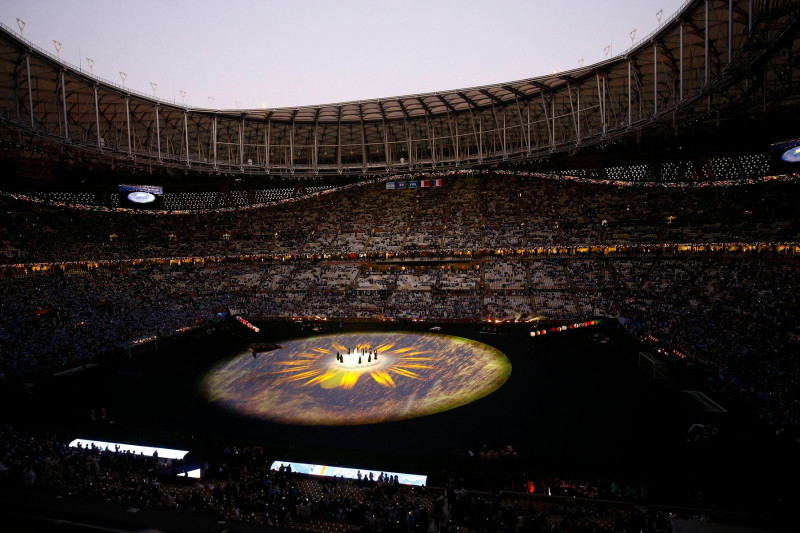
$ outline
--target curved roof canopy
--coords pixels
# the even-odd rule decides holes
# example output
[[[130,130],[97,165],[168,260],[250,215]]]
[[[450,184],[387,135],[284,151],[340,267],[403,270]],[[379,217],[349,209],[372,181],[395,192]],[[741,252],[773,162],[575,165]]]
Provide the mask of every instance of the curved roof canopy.
[[[799,69],[791,58],[800,57],[797,35],[800,12],[797,1],[781,0],[766,3],[747,0],[691,0],[658,30],[619,56],[574,70],[504,83],[431,93],[322,105],[272,109],[232,110],[186,108],[94,78],[13,35],[7,27],[0,34],[0,124],[23,134],[24,142],[66,146],[118,161],[215,172],[220,170],[256,174],[380,173],[431,168],[459,168],[495,162],[534,159],[635,135],[644,130],[672,129],[719,112],[737,109],[765,111],[765,107],[795,105],[800,75],[786,77],[785,72]]]

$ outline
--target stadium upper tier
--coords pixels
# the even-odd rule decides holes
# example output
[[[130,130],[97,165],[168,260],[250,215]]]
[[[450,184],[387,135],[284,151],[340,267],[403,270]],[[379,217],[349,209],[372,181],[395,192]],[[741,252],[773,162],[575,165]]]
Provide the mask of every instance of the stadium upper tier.
[[[613,248],[740,244],[748,246],[782,243],[796,251],[800,236],[797,214],[799,180],[771,181],[728,187],[626,187],[497,173],[449,175],[440,187],[399,190],[386,189],[385,183],[370,183],[281,204],[246,210],[188,212],[182,215],[110,211],[88,207],[72,209],[0,196],[0,272],[11,264],[118,261],[173,258],[182,260],[248,257],[288,258],[335,257],[366,260],[398,256],[442,257],[492,255],[498,251],[582,249]]]
[[[691,0],[655,32],[618,56],[570,71],[493,85],[406,96],[293,108],[242,110],[195,109],[160,100],[94,77],[13,34],[6,26],[0,32],[0,135],[20,146],[49,149],[67,147],[99,160],[123,164],[254,174],[356,174],[473,166],[502,161],[530,160],[622,139],[640,139],[642,135],[675,135],[682,126],[701,121],[760,116],[797,108],[800,4],[791,0]]]

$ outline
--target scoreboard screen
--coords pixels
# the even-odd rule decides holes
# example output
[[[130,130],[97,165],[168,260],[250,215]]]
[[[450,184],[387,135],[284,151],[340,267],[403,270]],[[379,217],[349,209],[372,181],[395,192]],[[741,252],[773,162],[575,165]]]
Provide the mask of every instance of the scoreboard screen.
[[[163,190],[162,186],[121,184],[119,187],[119,202],[122,207],[142,209],[159,209],[163,208]]]

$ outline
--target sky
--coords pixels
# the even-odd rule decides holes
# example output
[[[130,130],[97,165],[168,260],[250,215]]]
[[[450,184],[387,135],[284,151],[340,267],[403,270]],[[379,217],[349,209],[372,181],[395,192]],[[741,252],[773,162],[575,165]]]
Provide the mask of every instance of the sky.
[[[0,22],[19,35],[17,17],[24,22],[23,37],[45,51],[56,54],[53,39],[61,43],[60,59],[88,71],[87,57],[93,60],[92,75],[122,85],[120,71],[126,73],[125,87],[153,96],[153,82],[156,98],[194,107],[222,109],[291,107],[380,98],[499,83],[565,71],[604,60],[607,46],[614,56],[631,47],[631,33],[635,28],[637,42],[658,28],[657,12],[663,9],[662,24],[682,7],[686,0],[265,0],[230,0],[226,2],[203,0],[3,0],[0,4]]]

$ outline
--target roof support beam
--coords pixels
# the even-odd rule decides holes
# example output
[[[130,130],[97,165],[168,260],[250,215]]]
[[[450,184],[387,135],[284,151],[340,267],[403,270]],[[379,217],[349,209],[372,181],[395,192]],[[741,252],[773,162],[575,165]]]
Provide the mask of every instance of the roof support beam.
[[[529,129],[527,136],[526,134],[525,125],[525,121],[522,114],[518,98],[515,97],[515,105],[520,123],[520,130],[526,145],[528,148],[528,152],[530,146]]]
[[[213,119],[212,130],[213,159],[213,165],[216,170],[217,166],[217,116],[215,112]]]
[[[496,103],[501,106],[504,106],[504,102],[500,99],[485,89],[479,89],[479,93],[480,92],[489,98],[495,103]]]
[[[493,130],[496,131],[500,126],[496,111],[493,103],[490,108],[492,113],[492,117],[494,120],[494,126]],[[504,140],[505,132],[503,128],[501,142],[502,140],[504,145]]]
[[[60,80],[62,103],[63,110],[64,128],[64,133],[66,142],[70,143],[70,138],[68,122],[68,118],[66,101],[65,80],[65,71],[62,69],[59,74]],[[129,147],[130,145],[130,125],[128,127]],[[126,98],[126,108],[127,106],[127,96]]]
[[[340,105],[338,108],[337,127],[337,135],[336,154],[337,168],[340,173],[342,169],[342,163],[341,156],[342,152],[341,139],[342,139],[341,130],[342,125],[341,124],[342,109]]]
[[[506,90],[512,93],[518,98],[525,100],[529,97],[523,93],[515,88],[509,85],[502,85],[501,87]]]
[[[433,114],[430,109],[425,103],[423,99],[421,97],[417,97],[416,99],[420,104],[425,111],[427,116],[433,116]]]
[[[632,72],[631,59],[628,59],[627,64],[627,77],[628,99],[627,103],[628,111],[628,127],[630,128],[632,124],[632,78],[631,80]]]
[[[364,118],[362,104],[357,105],[359,109],[360,123],[361,140],[362,154],[362,167],[365,171],[368,167],[367,153],[366,144],[366,135],[364,122]]]
[[[289,141],[290,145],[288,166],[291,171],[294,167],[294,146],[295,126],[295,122],[293,118],[289,125]]]
[[[679,93],[678,102],[683,103],[684,83],[684,51],[683,53],[684,45],[684,24],[682,20],[679,24]]]
[[[555,92],[551,97],[551,110],[552,128],[552,132],[551,137],[552,143],[551,148],[555,151],[556,142],[555,127],[556,123],[556,119],[555,114],[556,116],[555,105],[556,97]]]
[[[100,129],[99,116],[99,107],[98,98],[97,85],[94,85],[93,88],[94,100],[95,108],[96,130],[96,135],[97,147],[102,150],[101,141]]]
[[[155,104],[154,109],[154,115],[156,127],[157,151],[157,157],[160,162],[161,160],[161,152],[160,125],[159,112],[159,108],[158,104]]]
[[[582,85],[578,84],[576,89],[577,97],[577,119],[576,124],[577,122],[576,135],[577,135],[576,140],[576,144],[580,144],[581,140],[581,121],[580,112],[581,108],[580,107],[581,86]]]
[[[188,133],[188,113],[186,109],[184,109],[183,116],[184,134],[184,138],[186,154],[186,163],[188,167],[190,164],[190,157]]]
[[[503,156],[503,160],[507,159],[507,135],[506,112],[506,108],[502,106],[503,117],[503,121],[502,125],[503,129],[502,144]]]
[[[452,119],[454,126],[455,133],[453,137],[454,137],[454,145],[455,153],[454,151],[455,161],[456,165],[459,165],[460,161],[460,139],[458,127],[458,115],[455,115]]]
[[[569,98],[571,116],[576,135],[576,139],[578,136],[578,122],[576,116],[575,108],[572,95],[571,84],[567,81],[567,90]]]
[[[539,93],[542,101],[542,108],[544,112],[545,116],[545,122],[550,139],[550,144],[553,145],[555,144],[554,129],[549,126],[550,121],[550,117],[548,115],[548,108],[544,93]],[[553,98],[551,94],[551,101]]]
[[[597,71],[596,77],[597,81],[598,93],[598,98],[599,102],[601,119],[602,129],[602,137],[605,137],[607,132],[606,109],[605,93],[606,91],[606,82],[605,75],[601,77],[600,73]]]
[[[382,120],[383,132],[384,156],[385,168],[389,168],[391,164],[391,156],[389,148],[388,137],[388,132],[387,123],[384,117],[383,122]]]
[[[653,106],[653,115],[654,117],[658,115],[658,48],[654,42],[653,49],[653,89],[654,93],[653,95],[654,99]]]
[[[542,83],[535,80],[530,80],[528,83],[540,89],[541,92],[550,92],[551,88],[546,85]]]
[[[733,0],[729,0],[728,9],[728,44],[727,48],[728,54],[728,64],[730,65],[732,61],[733,53]]]
[[[398,99],[397,103],[399,104],[406,120],[411,120],[411,118],[404,104],[403,105],[403,101]]]
[[[25,54],[26,63],[27,79],[27,83],[29,106],[30,124],[32,130],[36,130],[33,109],[33,93],[31,79],[30,56],[30,52]],[[96,88],[95,86],[95,101],[96,99]]]
[[[126,115],[127,133],[128,153],[131,157],[133,148],[132,145],[131,123],[130,121],[130,101],[129,96],[126,95],[125,99]]]
[[[319,125],[318,121],[319,113],[319,109],[318,107],[316,114],[313,127],[313,142],[312,163],[312,167],[315,172],[318,171],[318,153],[319,149],[318,142],[318,133]]]
[[[404,127],[406,135],[408,162],[409,170],[412,166],[413,161],[412,152],[412,142],[410,130],[408,123],[408,120],[404,118]]]
[[[426,127],[426,131],[428,135],[429,139],[430,150],[431,158],[432,165],[435,166],[436,162],[435,151],[435,138],[432,125],[429,118],[427,113],[425,119]]]
[[[239,165],[240,169],[243,169],[244,159],[244,117],[243,115],[239,124]]]
[[[448,111],[448,112],[457,113],[457,110],[454,108],[450,102],[440,95],[437,95],[437,98],[444,104]]]
[[[709,40],[709,0],[705,0],[704,5],[704,15],[705,13],[704,22],[704,86],[708,85],[710,81],[710,74]]]
[[[270,158],[271,124],[271,118],[267,118],[267,126],[265,136],[265,170],[269,171],[270,165]]]
[[[461,91],[459,91],[455,93],[471,106],[471,108],[478,109],[479,109],[479,106],[465,94]]]
[[[528,141],[527,150],[529,156],[531,153],[531,129],[530,108],[530,102],[526,105],[527,117],[527,137]],[[538,146],[538,139],[537,144]]]

